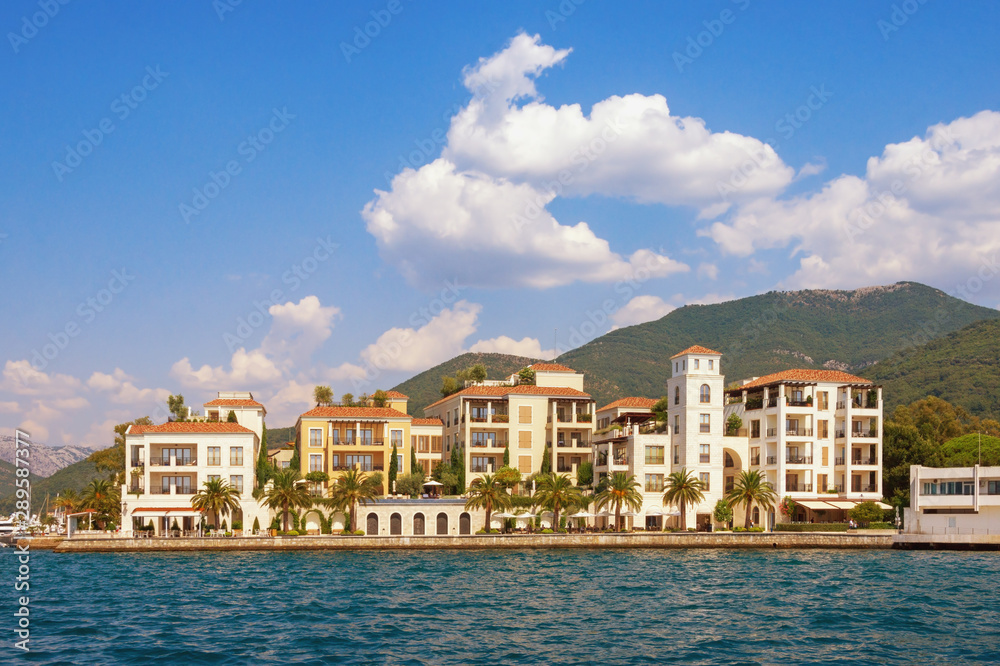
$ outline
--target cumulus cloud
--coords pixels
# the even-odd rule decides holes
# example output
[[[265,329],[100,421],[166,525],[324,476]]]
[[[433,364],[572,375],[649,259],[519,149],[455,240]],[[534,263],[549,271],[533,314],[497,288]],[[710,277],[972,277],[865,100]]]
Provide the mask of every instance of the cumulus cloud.
[[[704,262],[699,265],[697,272],[698,277],[710,280],[716,280],[718,277],[719,270],[716,264]]]
[[[369,364],[381,370],[398,370],[409,371],[422,370],[449,359],[463,352],[463,341],[476,331],[478,316],[482,309],[481,305],[460,300],[451,309],[446,309],[419,328],[392,328],[383,333],[375,342],[364,349],[359,356]]]
[[[527,337],[517,340],[507,336],[499,336],[497,337],[478,341],[469,348],[470,352],[485,353],[497,353],[515,355],[544,360],[551,360],[559,354],[556,349],[543,349],[538,339]]]
[[[991,279],[1000,271],[997,261],[1000,243],[1000,113],[985,110],[973,116],[930,127],[924,136],[886,146],[881,156],[869,158],[864,178],[845,174],[830,181],[819,191],[783,200],[761,199],[741,205],[728,220],[716,222],[704,231],[727,253],[746,257],[760,249],[793,246],[793,254],[800,255],[798,270],[783,283],[792,288],[847,288],[912,279],[947,285],[954,284],[961,295],[985,288],[1000,290],[1000,280]]]
[[[111,374],[102,373],[98,371],[94,372],[87,381],[88,387],[108,394],[111,401],[115,403],[131,405],[156,402],[161,403],[165,402],[170,393],[167,389],[157,388],[138,388],[134,383],[134,378],[125,373],[121,368],[116,368]]]
[[[676,306],[655,295],[642,295],[634,297],[624,306],[610,316],[615,328],[630,326],[658,319],[675,310]]]
[[[0,384],[0,390],[19,395],[33,396],[44,395],[49,397],[70,395],[79,390],[81,383],[79,379],[68,375],[55,373],[51,375],[41,370],[35,369],[28,360],[11,361],[7,360],[2,374],[3,380]]]
[[[296,303],[288,302],[271,306],[268,311],[272,316],[271,328],[261,343],[260,348],[265,355],[287,362],[302,364],[331,336],[336,321],[340,316],[341,310],[334,306],[323,306],[315,295],[308,295]]]

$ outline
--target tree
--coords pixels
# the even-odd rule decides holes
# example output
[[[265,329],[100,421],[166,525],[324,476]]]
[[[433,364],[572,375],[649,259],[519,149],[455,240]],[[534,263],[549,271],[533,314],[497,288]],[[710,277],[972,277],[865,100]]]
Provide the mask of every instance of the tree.
[[[738,414],[732,413],[728,418],[726,422],[726,430],[727,434],[732,436],[736,435],[743,426],[743,421]]]
[[[502,464],[506,467],[510,465],[510,458],[509,443],[505,443],[503,458]]]
[[[642,507],[643,497],[639,490],[640,485],[636,480],[635,475],[629,475],[624,472],[614,472],[601,483],[600,488],[595,497],[596,505],[599,510],[607,505],[614,506],[616,530],[620,526],[622,505],[637,512]]]
[[[288,514],[290,509],[312,507],[313,500],[301,476],[299,468],[290,467],[276,471],[272,479],[272,486],[265,492],[264,499],[268,507],[273,510],[280,508],[282,512],[282,519],[283,531],[288,531]]]
[[[543,475],[551,473],[551,446],[546,445],[544,453],[543,458],[540,465],[539,473]]]
[[[369,407],[371,402],[371,397],[366,393],[362,393],[359,397],[357,401],[357,406],[362,407]]]
[[[558,528],[560,510],[578,503],[582,495],[581,490],[574,485],[568,474],[548,474],[539,477],[535,496],[540,505],[553,511],[553,529]]]
[[[387,393],[381,389],[377,389],[371,398],[374,407],[378,407],[382,408],[387,407],[389,400]]]
[[[589,461],[584,461],[577,467],[577,485],[584,487],[589,487],[593,481],[593,464]]]
[[[185,405],[183,395],[179,394],[175,396],[171,394],[167,400],[168,409],[173,417],[171,420],[176,421],[182,421],[186,420],[188,413],[188,409]]]
[[[98,526],[103,529],[108,522],[119,522],[121,500],[119,486],[111,481],[104,479],[95,479],[83,490],[81,508],[94,510]]]
[[[535,372],[531,367],[526,367],[521,369],[518,373],[519,383],[526,385],[535,385]]]
[[[485,364],[479,363],[468,368],[467,373],[468,379],[477,383],[483,382],[487,377],[487,370]]]
[[[656,421],[662,422],[666,422],[668,419],[669,400],[667,396],[663,396],[654,404],[651,410],[654,414],[656,418]]]
[[[923,436],[914,424],[900,424],[894,421],[889,421],[884,424],[883,433],[882,487],[884,496],[896,506],[904,507],[910,505],[910,465],[936,466],[939,462],[938,457],[939,449],[934,443]]]
[[[865,501],[860,503],[848,511],[849,517],[862,524],[866,525],[875,522],[879,522],[884,519],[885,511],[881,508],[873,501]]]
[[[461,388],[454,377],[444,376],[442,379],[442,385],[440,391],[441,397],[447,397],[459,391]]]
[[[415,447],[411,445],[410,450],[411,454],[410,459],[410,472],[411,474],[415,473],[419,470],[422,476],[424,475],[424,471],[422,467],[417,460],[416,451]]]
[[[389,478],[389,485],[390,491],[394,492],[398,473],[398,449],[396,443],[392,442],[391,455],[388,472]]]
[[[680,524],[682,529],[687,528],[686,517],[687,505],[694,506],[704,501],[704,484],[690,472],[684,468],[676,472],[672,473],[668,476],[663,499],[665,503],[678,506],[680,510]]]
[[[351,532],[356,531],[357,512],[356,505],[365,506],[369,503],[375,501],[376,495],[365,474],[357,469],[351,469],[341,475],[333,485],[330,490],[329,498],[326,503],[330,508],[348,513],[350,517],[349,528]]]
[[[451,471],[455,476],[455,494],[462,494],[465,490],[465,472],[464,459],[459,450],[457,443],[452,449],[451,456]]]
[[[56,508],[62,510],[64,514],[74,513],[80,508],[81,498],[75,490],[71,489],[67,489],[57,496],[53,503]]]
[[[297,473],[301,473],[301,460],[299,452],[298,446],[296,445],[291,459],[289,465],[289,469],[295,469]]]
[[[714,507],[713,516],[716,522],[728,526],[733,519],[733,511],[731,506],[723,499],[719,499]]]
[[[355,406],[354,396],[350,393],[343,393],[341,400],[341,405],[345,407],[351,407]]]
[[[507,488],[512,488],[518,485],[522,479],[522,475],[519,470],[508,465],[505,465],[498,470],[495,475],[496,479]]]
[[[99,472],[109,472],[109,477],[117,486],[125,482],[126,459],[125,438],[125,431],[132,425],[154,425],[150,417],[142,417],[131,421],[116,425],[114,429],[115,436],[113,446],[95,452],[88,456],[87,461],[93,463]]]
[[[754,503],[766,511],[773,508],[777,495],[772,485],[766,481],[762,473],[756,470],[743,470],[735,482],[733,488],[725,497],[730,506],[734,507],[741,504],[745,506],[745,519],[744,528],[749,529],[751,525],[751,510]]]
[[[314,399],[317,406],[330,406],[334,400],[334,395],[331,387],[327,386],[320,386],[318,385],[314,387]]]
[[[234,410],[230,410],[227,417],[227,422],[230,423],[238,423],[238,420]]]
[[[257,459],[255,472],[256,480],[255,499],[261,499],[256,494],[262,491],[263,488],[272,475],[273,467],[268,460],[267,437],[267,428],[266,423],[263,423],[259,454]]]
[[[422,492],[425,478],[422,469],[418,469],[418,471],[400,476],[396,484],[396,491],[401,494],[411,496],[419,496]]]
[[[220,478],[213,478],[204,482],[202,488],[191,498],[191,506],[198,511],[212,513],[213,525],[219,525],[219,518],[240,510],[239,493],[225,481]]]
[[[512,501],[506,486],[497,479],[495,475],[485,474],[481,477],[474,479],[469,488],[469,497],[465,505],[466,510],[473,509],[485,509],[485,519],[484,530],[489,532],[492,512],[497,509],[505,510],[512,508]]]

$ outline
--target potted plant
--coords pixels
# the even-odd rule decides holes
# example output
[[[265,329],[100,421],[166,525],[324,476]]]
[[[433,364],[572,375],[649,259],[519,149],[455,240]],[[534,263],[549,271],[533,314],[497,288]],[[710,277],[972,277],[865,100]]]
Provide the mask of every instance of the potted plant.
[[[808,406],[813,406],[813,397],[812,395],[808,395],[805,401]]]

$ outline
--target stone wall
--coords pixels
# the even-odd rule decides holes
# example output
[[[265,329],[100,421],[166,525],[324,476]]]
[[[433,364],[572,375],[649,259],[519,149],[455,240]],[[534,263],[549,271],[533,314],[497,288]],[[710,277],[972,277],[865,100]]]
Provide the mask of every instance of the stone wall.
[[[592,548],[756,548],[887,549],[892,546],[892,536],[831,533],[634,533],[630,534],[475,535],[465,536],[397,536],[357,537],[327,536],[222,538],[102,539],[73,538],[62,542],[55,552],[171,551],[186,550],[267,550],[272,551],[319,550],[445,549]]]

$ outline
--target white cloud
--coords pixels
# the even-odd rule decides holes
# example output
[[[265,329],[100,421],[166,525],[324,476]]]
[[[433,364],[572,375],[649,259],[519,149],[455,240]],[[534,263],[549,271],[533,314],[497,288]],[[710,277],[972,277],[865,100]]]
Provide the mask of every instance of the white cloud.
[[[499,336],[491,339],[480,340],[469,348],[469,352],[486,353],[497,353],[515,355],[544,360],[551,360],[559,354],[553,349],[543,350],[538,339],[525,337],[518,341],[506,336]]]
[[[19,403],[12,401],[0,401],[0,412],[5,413],[16,413],[20,411],[20,407]]]
[[[821,191],[784,200],[762,199],[743,205],[727,221],[714,223],[706,232],[729,254],[747,256],[762,248],[793,246],[793,254],[800,254],[799,269],[783,283],[792,288],[848,288],[913,279],[932,283],[961,286],[970,296],[979,289],[1000,290],[997,259],[1000,247],[1000,113],[985,110],[972,117],[930,127],[924,137],[886,146],[881,157],[870,157],[864,178],[844,174],[828,182]]]
[[[150,388],[140,389],[134,383],[134,378],[125,373],[121,368],[116,368],[111,375],[95,371],[87,381],[87,386],[92,389],[108,393],[112,402],[120,404],[134,405],[154,402],[163,404],[171,393],[167,389],[157,388]]]
[[[80,388],[81,384],[80,380],[72,376],[61,374],[50,375],[41,370],[36,370],[28,360],[13,361],[7,360],[3,372],[3,380],[0,384],[0,390],[16,394],[33,396],[44,395],[49,397],[72,395]]]
[[[380,370],[402,370],[407,371],[422,370],[449,359],[463,352],[463,341],[476,331],[478,315],[482,309],[481,305],[462,300],[449,309],[445,309],[420,328],[391,328],[360,353],[362,359]]]
[[[698,277],[710,280],[717,280],[719,271],[718,266],[712,263],[701,263],[698,268],[697,273]]]
[[[341,310],[334,306],[323,306],[315,295],[310,295],[301,299],[298,303],[288,302],[271,306],[268,311],[273,317],[270,330],[261,343],[260,350],[270,357],[302,365],[332,334],[335,322],[340,316]]]
[[[282,371],[259,349],[248,352],[243,348],[239,348],[233,355],[231,361],[231,369],[227,371],[221,366],[213,367],[205,364],[195,370],[186,356],[171,366],[170,375],[185,387],[209,390],[249,390],[264,385],[274,384],[282,379]]]
[[[633,298],[624,306],[611,315],[611,319],[617,328],[629,326],[659,319],[674,310],[676,306],[665,301],[660,297],[652,295],[641,295]]]

